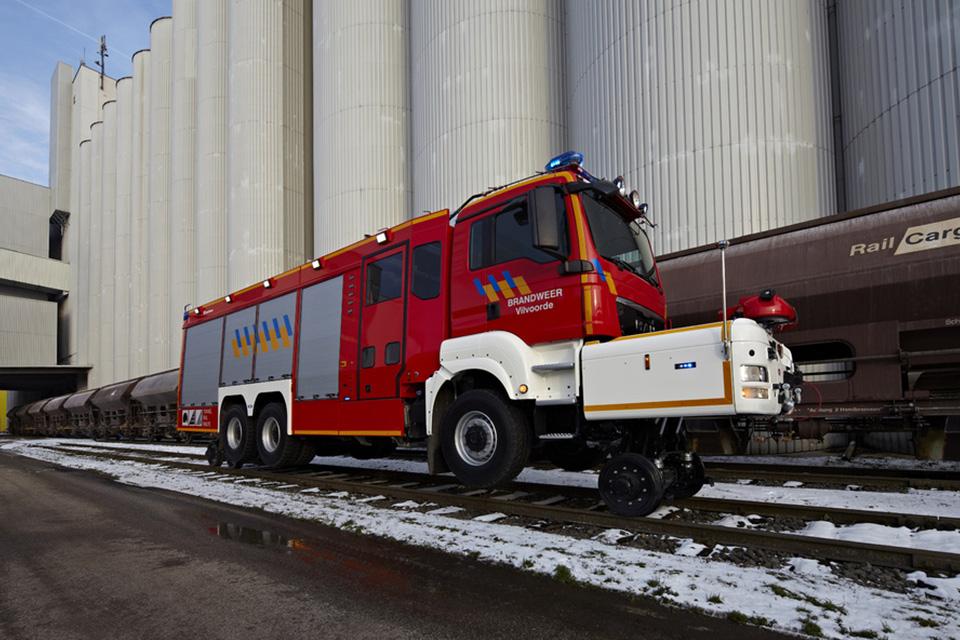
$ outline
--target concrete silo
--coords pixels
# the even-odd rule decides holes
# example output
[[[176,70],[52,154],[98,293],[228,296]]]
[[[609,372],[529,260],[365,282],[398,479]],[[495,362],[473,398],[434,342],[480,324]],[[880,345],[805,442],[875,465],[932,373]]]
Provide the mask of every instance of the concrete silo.
[[[73,71],[70,66],[62,62],[58,62],[51,78],[49,157],[49,185],[51,193],[51,210],[70,211],[71,160],[72,152],[71,128],[72,122],[72,81]]]
[[[171,216],[170,211],[171,165],[170,144],[171,140],[172,62],[172,20],[168,17],[156,19],[151,25],[149,140],[149,169],[144,179],[149,181],[148,246],[144,248],[149,253],[146,291],[149,292],[146,310],[148,318],[148,372],[160,371],[172,365],[170,344],[172,308],[171,301],[171,264],[170,241]]]
[[[102,251],[104,230],[102,224],[103,215],[102,178],[103,146],[103,121],[97,121],[90,126],[90,169],[87,175],[89,188],[89,202],[88,217],[89,239],[87,250],[89,255],[88,272],[88,289],[89,323],[87,328],[86,339],[89,351],[89,361],[93,366],[88,376],[88,385],[97,387],[105,380],[101,377],[100,342],[102,332],[100,308]]]
[[[117,171],[116,100],[110,100],[103,105],[103,123],[102,130],[100,196],[101,202],[100,287],[99,305],[100,329],[99,372],[97,377],[101,384],[114,383],[115,295],[115,280],[116,268],[115,255],[117,238],[116,229],[116,189]]]
[[[623,174],[629,187],[638,189],[659,226],[653,233],[655,251],[663,253],[819,217],[836,211],[826,12],[824,0],[717,2],[710,0],[643,2],[619,0],[602,3],[583,3],[570,0],[567,4],[567,86],[570,147],[584,152],[588,170],[610,178]]]
[[[169,348],[171,365],[179,361],[182,313],[185,306],[198,304],[196,293],[195,190],[196,129],[197,35],[197,0],[173,0],[172,101],[171,125],[172,129],[171,160],[171,295]]]
[[[227,182],[227,74],[228,55],[227,32],[227,0],[205,0],[197,4],[196,155],[195,196],[197,304],[202,304],[223,295],[227,289]]]
[[[130,301],[132,268],[131,261],[131,225],[132,217],[131,196],[133,169],[132,148],[133,81],[129,76],[117,80],[116,123],[116,138],[115,259],[115,270],[111,275],[114,280],[114,323],[114,379],[124,380],[130,377]]]
[[[960,185],[960,39],[960,3],[953,1],[846,0],[836,4],[837,15],[842,116],[842,136],[847,208],[853,209]]]
[[[131,157],[131,236],[130,253],[131,257],[130,296],[130,375],[135,376],[149,374],[148,359],[147,275],[149,271],[149,181],[150,81],[151,53],[148,49],[134,53],[132,59],[133,75],[132,88]]]
[[[229,133],[228,138],[228,285],[235,290],[280,272],[305,260],[312,243],[312,179],[312,147],[309,134],[312,128],[310,31],[311,7],[309,0],[232,0],[228,6]]]
[[[413,123],[414,213],[446,207],[455,208],[473,193],[540,171],[549,158],[564,149],[563,53],[562,4],[548,0],[500,0],[482,3],[423,0],[411,4],[411,58]]]
[[[90,223],[90,213],[91,201],[90,197],[91,147],[89,138],[79,141],[75,175],[77,179],[76,206],[74,210],[72,226],[77,246],[76,259],[72,266],[76,277],[70,295],[75,297],[76,331],[76,338],[72,343],[75,347],[74,356],[71,361],[82,366],[91,365],[91,354],[89,341],[91,292],[90,287]],[[88,387],[93,383],[88,379]]]
[[[408,59],[409,37],[409,2],[405,0],[367,0],[360,2],[329,2],[314,0],[313,64],[314,148],[319,150],[314,163],[314,254],[320,255],[351,243],[378,229],[395,225],[410,216],[412,188],[410,156],[410,105]]]

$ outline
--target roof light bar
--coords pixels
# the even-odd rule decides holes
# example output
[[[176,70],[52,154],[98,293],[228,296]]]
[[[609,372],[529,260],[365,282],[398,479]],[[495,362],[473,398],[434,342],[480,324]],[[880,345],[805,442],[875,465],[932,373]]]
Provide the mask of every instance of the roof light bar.
[[[583,154],[579,152],[571,150],[554,157],[545,165],[545,171],[553,171],[564,167],[573,165],[575,166],[582,165],[584,158]]]

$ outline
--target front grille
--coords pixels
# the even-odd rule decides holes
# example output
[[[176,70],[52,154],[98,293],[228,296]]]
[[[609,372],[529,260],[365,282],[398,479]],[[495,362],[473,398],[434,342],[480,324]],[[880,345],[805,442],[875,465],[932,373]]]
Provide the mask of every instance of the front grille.
[[[660,331],[665,328],[663,320],[651,311],[641,306],[618,297],[617,304],[618,316],[621,332],[625,336]]]

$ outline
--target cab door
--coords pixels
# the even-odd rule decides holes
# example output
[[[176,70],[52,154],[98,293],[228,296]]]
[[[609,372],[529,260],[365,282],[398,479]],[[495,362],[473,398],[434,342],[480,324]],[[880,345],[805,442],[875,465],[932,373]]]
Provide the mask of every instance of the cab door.
[[[460,258],[468,266],[457,275],[461,281],[455,284],[456,295],[452,295],[454,334],[462,335],[482,331],[507,331],[516,335],[529,344],[568,339],[582,334],[582,321],[580,279],[578,275],[561,273],[562,258],[569,254],[569,228],[567,211],[563,196],[557,191],[555,200],[561,235],[561,247],[555,254],[535,247],[531,206],[526,194],[457,224],[454,259]]]
[[[392,247],[363,259],[362,288],[358,361],[358,399],[374,399],[395,398],[399,393],[399,377],[402,373],[404,358],[406,322],[406,245]]]

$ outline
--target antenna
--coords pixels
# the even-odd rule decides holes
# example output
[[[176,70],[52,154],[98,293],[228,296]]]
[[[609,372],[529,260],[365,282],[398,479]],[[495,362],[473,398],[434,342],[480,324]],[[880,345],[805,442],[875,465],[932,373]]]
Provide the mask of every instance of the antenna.
[[[100,68],[100,90],[104,90],[105,60],[109,55],[105,35],[100,36],[99,52],[99,60],[94,62]]]
[[[722,336],[724,352],[724,357],[729,358],[731,353],[728,323],[727,289],[726,282],[726,271],[725,252],[729,245],[729,241],[725,239],[718,242],[717,245],[721,254],[722,301]]]

